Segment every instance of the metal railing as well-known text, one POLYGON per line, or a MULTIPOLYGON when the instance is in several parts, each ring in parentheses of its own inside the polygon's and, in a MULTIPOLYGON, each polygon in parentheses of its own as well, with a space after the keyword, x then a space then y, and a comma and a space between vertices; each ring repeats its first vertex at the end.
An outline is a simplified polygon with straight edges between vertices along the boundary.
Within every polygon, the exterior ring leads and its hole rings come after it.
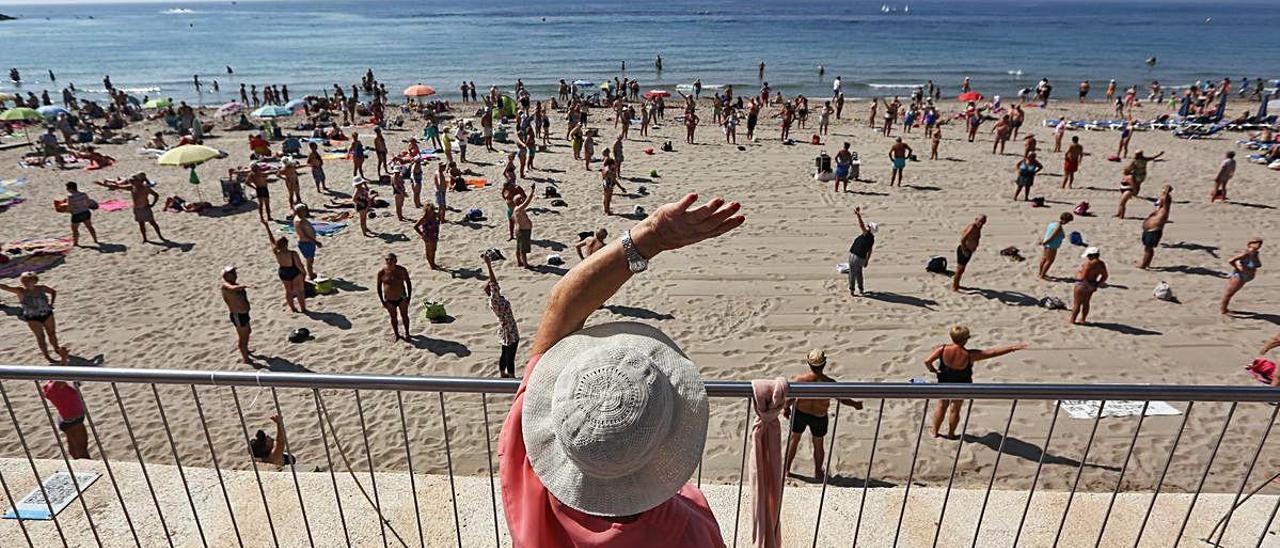
MULTIPOLYGON (((256 460, 248 457, 249 432, 239 388, 259 389, 259 395, 270 393, 270 406, 281 417, 288 406, 281 406, 280 392, 302 393, 303 397, 290 403, 314 414, 345 542, 351 544, 337 478, 342 468, 335 465, 334 447, 340 462, 378 515, 382 543, 411 544, 383 514, 378 490, 378 467, 370 448, 370 429, 390 424, 393 429, 398 424, 412 495, 418 545, 426 545, 414 473, 414 454, 421 436, 411 435, 406 413, 405 394, 435 392, 454 526, 459 547, 464 543, 455 484, 455 458, 445 394, 478 394, 483 416, 485 468, 489 481, 489 498, 495 544, 503 544, 494 479, 493 444, 499 429, 492 427, 489 412, 490 395, 510 395, 518 389, 517 379, 462 378, 355 374, 195 371, 85 367, 0 366, 0 395, 5 403, 9 424, 0 424, 1 439, 16 440, 21 447, 21 456, 9 442, 0 449, 0 456, 26 458, 35 484, 41 485, 36 459, 60 459, 75 483, 75 468, 48 402, 41 396, 41 380, 80 382, 86 424, 96 451, 94 459, 102 462, 115 495, 116 502, 136 546, 146 545, 134 523, 153 510, 162 530, 169 532, 165 512, 189 512, 202 544, 209 545, 183 466, 206 462, 216 472, 223 502, 238 545, 246 544, 224 479, 223 469, 252 469, 274 546, 281 545, 256 460), (113 403, 129 440, 126 446, 133 454, 150 494, 150 504, 126 503, 108 454, 126 452, 121 446, 104 447, 102 416, 111 413, 113 403), (351 392, 368 476, 368 490, 356 479, 359 455, 355 463, 339 439, 339 429, 326 401, 336 396, 325 391, 351 392), (185 438, 176 441, 174 428, 192 428, 190 424, 174 425, 166 412, 161 386, 171 394, 188 390, 198 419, 201 445, 185 438), (164 507, 158 498, 146 465, 159 463, 176 465, 189 508, 164 507), (153 405, 164 438, 148 437, 141 444, 131 420, 129 406, 153 405), (374 424, 366 420, 366 403, 361 393, 395 394, 393 399, 379 398, 379 406, 395 402, 374 424), (211 398, 221 398, 215 409, 226 414, 234 407, 236 425, 211 424, 205 403, 211 398), (35 427, 53 432, 42 444, 35 441, 31 424, 23 424, 19 417, 42 412, 46 417, 35 427), (31 402, 30 385, 15 390, 21 381, 34 381, 39 407, 31 402), (228 446, 242 443, 238 458, 227 459, 228 446), (120 386, 130 389, 129 397, 122 397, 120 386), (233 406, 225 406, 226 393, 233 406), (15 402, 22 393, 28 399, 15 402)), ((1280 473, 1246 494, 1279 410, 1280 391, 1264 387, 1235 386, 984 384, 792 383, 788 395, 799 398, 850 398, 876 403, 874 424, 858 432, 870 431, 870 438, 860 440, 871 445, 863 465, 857 464, 863 475, 861 484, 851 486, 862 491, 853 523, 848 526, 848 541, 856 547, 863 535, 863 514, 868 492, 875 482, 877 448, 891 439, 914 439, 892 543, 898 545, 912 486, 923 481, 917 466, 921 459, 921 438, 931 415, 930 402, 961 400, 967 403, 959 438, 970 444, 986 445, 995 451, 989 474, 984 477, 967 474, 959 467, 965 443, 957 443, 949 467, 933 542, 936 547, 959 469, 972 485, 985 484, 979 512, 973 525, 972 545, 977 546, 1002 457, 1014 454, 1035 467, 1012 544, 1017 546, 1047 463, 1075 468, 1070 472, 1070 487, 1058 519, 1053 544, 1058 544, 1086 468, 1100 468, 1117 476, 1097 534, 1097 544, 1101 545, 1117 498, 1133 470, 1130 467, 1151 403, 1166 400, 1186 403, 1176 431, 1160 459, 1160 472, 1153 485, 1140 490, 1151 493, 1142 520, 1133 538, 1135 548, 1141 540, 1160 494, 1168 494, 1171 465, 1183 467, 1177 475, 1194 483, 1194 491, 1173 541, 1175 546, 1186 530, 1239 406, 1253 404, 1270 416, 1263 429, 1257 422, 1235 426, 1246 430, 1235 441, 1252 448, 1249 460, 1231 463, 1235 469, 1214 479, 1221 485, 1234 485, 1234 488, 1219 490, 1233 495, 1232 504, 1205 539, 1217 545, 1231 528, 1235 511, 1246 500, 1261 491, 1280 473), (1119 468, 1088 464, 1108 400, 1142 402, 1142 411, 1127 419, 1135 423, 1119 468), (1056 433, 1067 428, 1060 419, 1060 400, 1099 401, 1097 416, 1091 419, 1087 439, 1078 461, 1049 454, 1056 433), (1020 404, 1053 404, 1042 445, 1028 455, 1011 446, 1029 443, 1009 436, 1020 404), (1208 458, 1194 461, 1177 453, 1197 404, 1228 406, 1217 429, 1214 412, 1196 413, 1214 439, 1208 458), (981 437, 970 435, 970 422, 976 402, 988 408, 992 402, 1007 402, 1007 413, 993 415, 1004 427, 981 437), (913 432, 885 432, 886 408, 900 409, 890 404, 907 402, 906 412, 920 415, 913 432)), ((709 397, 739 399, 716 408, 741 405, 742 426, 725 435, 742 437, 736 480, 737 496, 732 539, 725 539, 736 547, 743 504, 743 478, 746 476, 747 438, 753 417, 750 382, 710 381, 705 383, 709 397)), ((822 480, 813 527, 813 545, 817 546, 834 458, 845 459, 837 442, 841 435, 841 405, 836 406, 829 438, 826 441, 826 473, 822 480)), ((294 467, 289 468, 309 545, 317 544, 307 519, 306 502, 294 467)), ((1271 508, 1266 522, 1250 526, 1258 528, 1257 546, 1261 546, 1279 509, 1280 496, 1271 508)), ((16 479, 0 474, 0 484, 12 508, 19 490, 16 479)), ((104 546, 98 527, 83 497, 78 500, 97 546, 104 546)), ((32 538, 25 520, 17 520, 28 544, 45 546, 54 542, 52 538, 32 538)), ((52 520, 60 544, 71 546, 55 512, 52 520)), ((290 454, 301 440, 288 435, 284 450, 290 454)), ((698 466, 697 484, 703 481, 703 465, 698 466)), ((259 396, 254 396, 247 407, 254 407, 259 396)))

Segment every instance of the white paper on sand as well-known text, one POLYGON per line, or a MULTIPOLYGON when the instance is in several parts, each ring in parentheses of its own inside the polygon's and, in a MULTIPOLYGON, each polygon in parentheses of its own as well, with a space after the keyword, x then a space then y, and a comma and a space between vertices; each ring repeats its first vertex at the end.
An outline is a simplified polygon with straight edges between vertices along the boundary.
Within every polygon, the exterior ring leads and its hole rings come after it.
MULTIPOLYGON (((1098 415, 1101 401, 1095 400, 1060 400, 1059 404, 1073 419, 1095 419, 1098 415)), ((1142 413, 1144 401, 1107 401, 1102 417, 1113 417, 1136 416, 1142 413)), ((1173 415, 1181 415, 1180 411, 1164 401, 1151 401, 1146 410, 1146 416, 1173 415)))
POLYGON ((16 508, 12 508, 3 515, 4 519, 10 519, 49 520, 72 502, 78 495, 76 485, 81 493, 95 482, 101 475, 95 472, 82 472, 76 473, 75 483, 71 479, 71 475, 64 471, 59 471, 43 480, 43 490, 39 487, 33 488, 31 492, 16 504, 16 508), (46 503, 43 493, 48 493, 51 502, 46 503))

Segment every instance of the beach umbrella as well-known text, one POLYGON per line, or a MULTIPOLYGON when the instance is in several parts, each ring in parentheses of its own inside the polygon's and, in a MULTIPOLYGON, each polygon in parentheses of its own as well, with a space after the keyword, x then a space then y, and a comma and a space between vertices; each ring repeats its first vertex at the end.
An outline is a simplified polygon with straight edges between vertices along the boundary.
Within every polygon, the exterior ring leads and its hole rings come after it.
POLYGON ((285 103, 284 107, 292 111, 296 111, 303 108, 305 105, 306 101, 302 99, 295 99, 285 103))
POLYGON ((250 115, 261 118, 269 118, 282 117, 291 115, 294 111, 281 106, 271 105, 267 105, 253 111, 250 115))
POLYGON ((670 93, 665 90, 658 90, 656 89, 647 91, 643 96, 647 99, 652 99, 657 97, 661 97, 665 98, 670 97, 670 93))
POLYGON ((235 102, 229 102, 219 107, 215 114, 219 117, 224 117, 240 113, 245 109, 245 105, 243 103, 235 102))
POLYGON ((143 104, 143 108, 151 109, 166 108, 172 105, 171 99, 165 98, 157 98, 155 99, 151 99, 143 104))
POLYGON ((43 116, 37 110, 25 107, 15 107, 7 110, 0 114, 0 121, 15 122, 13 121, 27 122, 43 120, 43 116))
POLYGON ((48 105, 37 108, 36 111, 42 116, 47 119, 51 119, 55 118, 61 114, 67 114, 69 111, 63 107, 54 105, 48 105))
POLYGON ((960 94, 957 98, 958 101, 966 102, 973 101, 979 101, 983 99, 983 96, 979 93, 975 91, 971 91, 964 93, 960 94))
POLYGON ((572 82, 574 86, 579 87, 589 87, 594 86, 594 82, 588 80, 580 79, 572 82))
POLYGON ((435 94, 436 90, 430 86, 429 86, 420 83, 409 87, 404 90, 403 95, 406 97, 427 97, 435 94))
POLYGON ((158 161, 158 165, 192 167, 214 158, 220 157, 223 153, 217 149, 202 145, 189 144, 176 147, 166 152, 159 157, 158 161))

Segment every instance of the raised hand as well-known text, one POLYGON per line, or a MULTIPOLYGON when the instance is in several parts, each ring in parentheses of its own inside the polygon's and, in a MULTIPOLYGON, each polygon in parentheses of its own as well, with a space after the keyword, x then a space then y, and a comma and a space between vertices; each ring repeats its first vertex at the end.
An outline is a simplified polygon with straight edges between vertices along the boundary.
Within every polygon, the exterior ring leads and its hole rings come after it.
POLYGON ((727 202, 720 198, 715 198, 697 207, 692 207, 699 197, 691 193, 676 202, 663 205, 632 229, 631 236, 639 252, 648 259, 659 253, 677 249, 719 236, 740 226, 745 220, 744 216, 737 214, 741 205, 736 202, 727 202))

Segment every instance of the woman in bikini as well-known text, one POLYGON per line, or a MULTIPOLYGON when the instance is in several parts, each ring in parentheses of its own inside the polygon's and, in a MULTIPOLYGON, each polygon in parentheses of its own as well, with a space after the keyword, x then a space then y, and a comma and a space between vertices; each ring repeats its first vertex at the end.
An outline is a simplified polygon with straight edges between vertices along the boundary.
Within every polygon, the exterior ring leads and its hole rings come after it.
POLYGON ((278 276, 285 290, 286 304, 292 312, 308 313, 305 304, 305 276, 302 259, 297 251, 289 248, 288 239, 284 237, 274 237, 270 226, 266 221, 261 222, 267 234, 271 252, 278 264, 278 276))
POLYGON ((1133 160, 1124 170, 1124 178, 1121 184, 1127 187, 1122 193, 1115 217, 1123 219, 1126 211, 1127 202, 1132 198, 1138 196, 1141 190, 1141 186, 1147 177, 1148 163, 1161 157, 1164 153, 1163 151, 1153 156, 1145 156, 1143 151, 1139 150, 1135 154, 1133 160))
POLYGON ((423 207, 423 214, 420 220, 414 225, 414 229, 424 241, 424 248, 429 267, 433 270, 441 270, 435 261, 440 229, 440 223, 438 215, 432 203, 425 203, 423 207))
POLYGON ((58 354, 65 356, 67 350, 58 344, 54 309, 57 293, 53 288, 39 284, 38 276, 33 272, 25 272, 20 277, 21 286, 12 286, 0 284, 0 290, 8 291, 18 296, 21 307, 19 318, 25 322, 34 334, 39 348, 45 359, 52 363, 57 363, 61 361, 53 358, 48 351, 50 342, 58 354))
POLYGON ((1242 253, 1232 258, 1228 263, 1232 267, 1233 271, 1228 278, 1225 292, 1221 301, 1220 312, 1225 315, 1230 313, 1229 306, 1230 302, 1237 292, 1256 277, 1257 271, 1261 266, 1260 257, 1260 249, 1263 242, 1261 238, 1254 238, 1248 242, 1246 250, 1242 253))
POLYGON ((1096 247, 1089 247, 1083 254, 1085 261, 1078 269, 1073 290, 1073 302, 1071 316, 1069 320, 1071 324, 1082 325, 1086 324, 1092 297, 1097 290, 1104 286, 1109 276, 1107 266, 1100 258, 1100 250, 1096 247))
POLYGON ((357 178, 355 189, 352 196, 352 200, 354 207, 358 213, 362 235, 370 237, 374 235, 369 232, 367 225, 367 219, 372 200, 367 182, 364 178, 357 178))
MULTIPOLYGON (((951 344, 945 344, 935 349, 925 360, 925 366, 931 372, 936 374, 938 383, 972 383, 973 363, 994 358, 1027 348, 1027 344, 1018 344, 989 349, 969 349, 965 346, 970 337, 970 330, 964 326, 956 326, 951 329, 950 334, 951 344)), ((948 418, 948 439, 955 439, 959 416, 964 400, 940 400, 934 411, 931 433, 935 438, 940 436, 939 432, 944 416, 948 418)))
POLYGON ((606 157, 601 172, 603 199, 603 206, 605 215, 612 215, 611 204, 615 187, 625 193, 628 191, 618 182, 618 176, 613 159, 606 157))

